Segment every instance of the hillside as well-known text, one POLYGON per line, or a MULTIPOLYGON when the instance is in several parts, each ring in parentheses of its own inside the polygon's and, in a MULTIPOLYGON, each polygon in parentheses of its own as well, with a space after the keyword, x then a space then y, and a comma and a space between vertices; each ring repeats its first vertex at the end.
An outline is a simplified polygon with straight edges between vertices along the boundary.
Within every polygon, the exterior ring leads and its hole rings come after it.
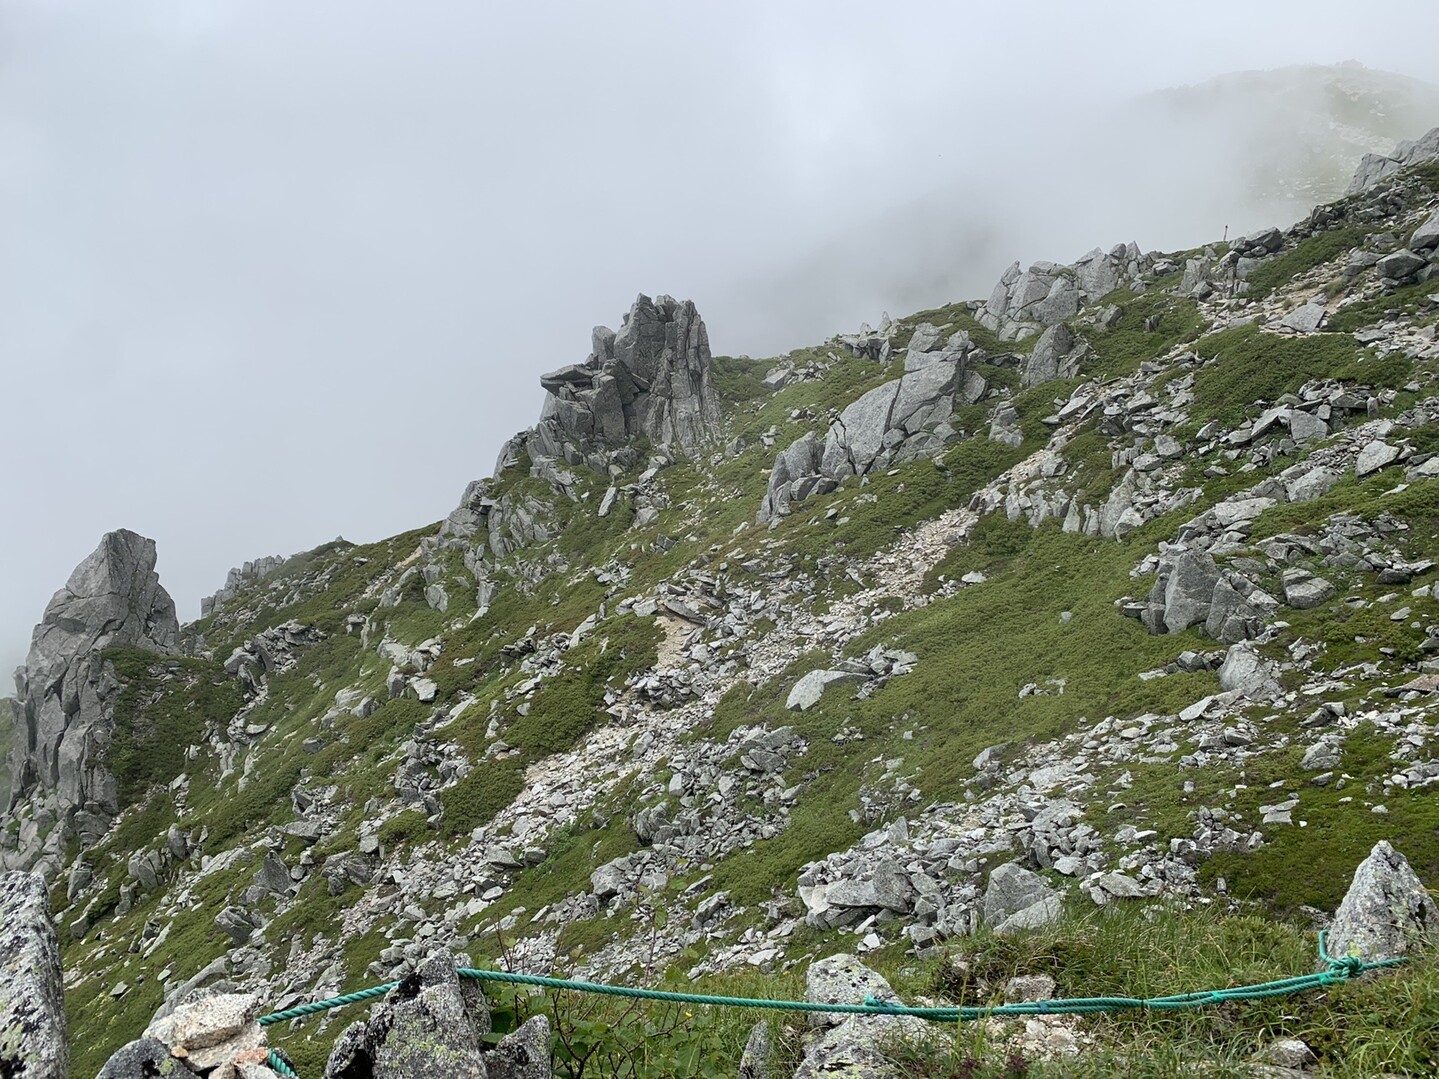
POLYGON ((857 312, 909 310, 946 302, 956 296, 984 295, 997 269, 1016 257, 1069 259, 1105 236, 1138 235, 1157 247, 1243 233, 1303 217, 1313 206, 1343 196, 1358 160, 1366 153, 1387 153, 1395 143, 1430 128, 1439 112, 1439 86, 1350 62, 1245 71, 1116 101, 1097 97, 1101 84, 1075 86, 1073 98, 1032 109, 1021 138, 1016 138, 1006 109, 975 117, 926 139, 941 156, 932 162, 906 158, 896 172, 914 180, 912 195, 880 211, 870 204, 856 207, 853 220, 804 251, 781 255, 775 268, 740 286, 749 325, 763 315, 771 337, 790 341, 794 325, 828 327, 853 323, 857 312))
MULTIPOLYGON (((1390 841, 1430 885, 1439 881, 1439 606, 1439 341, 1439 165, 1428 159, 1279 229, 1183 252, 1098 247, 1075 264, 1014 265, 985 300, 958 301, 765 360, 714 357, 695 305, 641 296, 617 332, 597 327, 588 358, 543 375, 546 409, 442 520, 372 545, 342 542, 240 569, 198 622, 179 627, 144 537, 112 532, 51 605, 19 688, 39 733, 19 741, 0 865, 44 871, 62 933, 74 1074, 88 1078, 164 1004, 199 986, 240 985, 278 1008, 405 976, 441 947, 514 970, 784 995, 819 957, 857 952, 907 995, 984 1002, 1014 973, 1052 974, 1067 995, 1165 992, 1308 971, 1313 935, 1375 843, 1390 841)), ((1020 1043, 992 1042, 1065 1074, 1171 1074, 1175 1059, 1208 1056, 1223 1075, 1277 1035, 1303 1036, 1330 1075, 1423 1074, 1439 1061, 1433 953, 1420 951, 1384 993, 1367 984, 1326 994, 1317 1013, 1270 1003, 1181 1021, 1084 1019, 1020 1043)), ((595 1062, 653 1054, 644 1075, 733 1073, 753 1019, 557 1009, 560 1074, 596 1074, 574 1064, 587 1037, 595 1062)), ((320 1075, 339 1027, 330 1016, 270 1031, 307 1077, 320 1075)), ((887 1075, 923 1074, 946 1049, 909 1047, 887 1075)), ((521 996, 491 1002, 510 1021, 542 1006, 521 996)))

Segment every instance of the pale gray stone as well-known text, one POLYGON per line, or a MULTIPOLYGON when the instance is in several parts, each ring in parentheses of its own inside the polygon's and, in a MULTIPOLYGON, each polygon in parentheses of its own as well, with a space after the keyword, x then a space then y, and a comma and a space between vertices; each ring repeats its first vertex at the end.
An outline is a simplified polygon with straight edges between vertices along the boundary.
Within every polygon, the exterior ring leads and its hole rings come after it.
POLYGON ((189 1066, 203 1072, 230 1062, 239 1053, 265 1045, 263 1032, 257 1020, 260 1010, 260 999, 253 993, 206 992, 196 999, 178 1006, 167 1014, 152 1020, 142 1036, 158 1040, 172 1050, 183 1049, 189 1066))
MULTIPOLYGON (((855 955, 840 953, 812 962, 806 972, 806 1001, 813 1003, 836 1004, 861 1004, 870 998, 882 1003, 899 1004, 903 1003, 884 977, 867 967, 855 955)), ((836 1027, 843 1024, 848 1018, 844 1013, 812 1012, 807 1014, 806 1022, 810 1028, 836 1027)))
POLYGON ((1314 575, 1302 569, 1296 568, 1284 572, 1282 579, 1285 601, 1288 605, 1297 609, 1311 609, 1319 606, 1333 596, 1336 590, 1334 585, 1326 579, 1314 575))
POLYGON ((1256 698, 1271 696, 1279 690, 1277 664, 1259 655, 1250 642, 1242 642, 1231 645, 1218 672, 1220 687, 1226 691, 1237 691, 1247 697, 1256 698))
POLYGON ((1220 571, 1213 558, 1205 552, 1185 551, 1174 560, 1162 593, 1163 627, 1167 633, 1178 633, 1194 625, 1203 623, 1208 617, 1215 588, 1220 579, 1220 571))
POLYGON ((1439 909, 1406 859, 1387 842, 1380 840, 1356 869, 1349 889, 1341 902, 1329 931, 1327 941, 1329 954, 1339 957, 1355 955, 1367 961, 1406 956, 1416 945, 1439 937, 1439 909))
POLYGON ((1399 250, 1380 258, 1376 265, 1376 270, 1381 277, 1397 280, 1401 280, 1423 269, 1427 262, 1425 258, 1410 250, 1399 250))
POLYGON ((1439 156, 1439 127, 1435 127, 1417 140, 1405 140, 1398 143, 1394 151, 1390 155, 1374 154, 1365 154, 1345 192, 1350 195, 1366 191, 1406 167, 1439 156))
POLYGON ((160 1076, 176 1079, 197 1074, 180 1059, 172 1056, 169 1046, 155 1038, 146 1037, 129 1042, 111 1055, 95 1079, 153 1079, 160 1076))
POLYGON ((1066 324, 1060 323, 1051 326, 1042 334, 1025 362, 1021 376, 1022 385, 1026 387, 1035 386, 1057 378, 1070 378, 1076 373, 1075 364, 1072 358, 1077 340, 1066 324))
POLYGON ((1063 912, 1063 900, 1059 894, 1050 894, 1036 902, 1006 917, 993 927, 998 936, 1009 936, 1022 931, 1041 928, 1059 919, 1063 912))
POLYGON ((66 1079, 69 1065, 59 942, 50 918, 47 892, 42 877, 26 872, 12 872, 0 875, 0 1074, 10 1079, 66 1079))
POLYGON ((537 1013, 509 1034, 505 1035, 484 1059, 489 1079, 551 1079, 551 1029, 548 1016, 537 1013))
POLYGON ((1303 443, 1327 437, 1330 433, 1328 424, 1313 414, 1299 409, 1289 410, 1288 423, 1290 436, 1297 443, 1303 443))
POLYGON ((1053 897, 1052 891, 1042 876, 1015 863, 1005 863, 992 870, 984 895, 983 912, 985 921, 992 925, 998 925, 1011 916, 1053 897))
POLYGON ((786 709, 791 710, 806 711, 818 704, 825 689, 831 685, 849 682, 864 681, 864 676, 855 672, 832 670, 817 670, 806 673, 792 688, 786 699, 786 709))
POLYGON ((17 674, 17 697, 23 714, 11 752, 12 806, 31 792, 55 793, 62 815, 93 802, 111 815, 119 811, 115 782, 102 761, 114 702, 120 687, 105 675, 101 654, 108 647, 127 646, 173 653, 179 635, 174 602, 158 581, 155 542, 123 529, 105 535, 98 548, 75 569, 64 588, 55 594, 35 630, 27 660, 17 674))
POLYGON ((372 1008, 369 1019, 356 1022, 343 1031, 329 1057, 324 1074, 325 1079, 347 1079, 352 1076, 364 1076, 368 1079, 488 1079, 480 1037, 489 1031, 489 1014, 477 984, 457 978, 455 957, 440 952, 429 959, 372 1008))
POLYGON ((1301 333, 1311 333, 1317 331, 1323 323, 1327 314, 1322 298, 1301 305, 1281 319, 1280 326, 1301 333))
POLYGON ((1280 1038, 1272 1042, 1253 1057, 1256 1062, 1280 1068, 1297 1070, 1306 1068, 1315 1062, 1315 1055, 1305 1042, 1296 1038, 1280 1038))
POLYGON ((773 1046, 768 1022, 760 1021, 752 1027, 741 1056, 739 1067, 739 1079, 780 1079, 773 1066, 773 1046))
POLYGON ((1376 440, 1367 444, 1356 457, 1355 472, 1357 477, 1362 478, 1380 470, 1396 461, 1401 453, 1400 449, 1384 442, 1376 440))
POLYGON ((1290 502, 1303 503, 1315 500, 1330 490, 1344 476, 1338 470, 1321 466, 1309 469, 1296 478, 1285 482, 1285 489, 1290 502))
POLYGON ((1409 249, 1415 252, 1429 252, 1439 246, 1439 210, 1436 210, 1417 228, 1410 238, 1409 249))
MULTIPOLYGON (((807 1021, 815 1032, 807 1043, 803 1059, 793 1079, 898 1079, 899 1073, 888 1050, 898 1040, 922 1038, 930 1033, 927 1024, 913 1017, 843 1015, 830 1013, 810 1013, 807 1021)), ((868 997, 883 1003, 903 1004, 885 979, 852 956, 840 954, 813 962, 806 974, 806 1000, 818 1003, 863 1003, 868 997)))

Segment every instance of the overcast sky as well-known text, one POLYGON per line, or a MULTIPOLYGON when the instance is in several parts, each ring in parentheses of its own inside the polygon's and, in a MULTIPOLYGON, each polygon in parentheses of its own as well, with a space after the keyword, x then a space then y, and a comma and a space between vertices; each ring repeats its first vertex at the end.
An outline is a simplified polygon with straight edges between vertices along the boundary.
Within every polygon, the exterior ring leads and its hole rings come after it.
POLYGON ((1256 222, 1254 206, 1224 210, 1233 169, 1219 155, 1168 180, 1139 135, 1119 154, 1106 118, 1135 95, 1243 69, 1346 60, 1439 82, 1434 2, 1137 3, 530 3, 207 0, 0 3, 0 590, 0 665, 15 665, 48 598, 107 530, 127 526, 158 540, 162 579, 189 620, 232 565, 265 553, 287 554, 336 537, 374 540, 445 516, 469 479, 489 474, 499 443, 539 415, 541 371, 585 358, 592 324, 615 325, 638 291, 696 300, 717 353, 771 355, 913 307, 984 294, 1012 258, 1071 260, 1091 246, 1136 238, 1144 248, 1195 244, 1256 222))

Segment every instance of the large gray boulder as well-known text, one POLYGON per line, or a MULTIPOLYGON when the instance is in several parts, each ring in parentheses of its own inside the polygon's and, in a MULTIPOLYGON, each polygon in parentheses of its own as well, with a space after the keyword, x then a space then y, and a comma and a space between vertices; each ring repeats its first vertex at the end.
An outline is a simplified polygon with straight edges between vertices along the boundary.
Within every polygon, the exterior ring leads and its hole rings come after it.
POLYGON ((1151 606, 1157 600, 1158 612, 1149 628, 1154 632, 1178 633, 1194 625, 1203 624, 1208 617, 1214 591, 1222 575, 1212 556, 1205 552, 1185 551, 1175 558, 1166 578, 1156 581, 1151 597, 1151 606))
POLYGON ((1424 257, 1408 250, 1399 250, 1380 258, 1376 265, 1376 270, 1381 277, 1396 280, 1402 280, 1424 268, 1428 261, 1424 257))
POLYGON ((1241 574, 1219 567, 1209 553, 1202 551, 1184 551, 1162 559, 1140 618, 1151 634, 1179 633, 1193 626, 1202 626, 1208 636, 1230 645, 1251 638, 1260 632, 1266 619, 1277 607, 1277 601, 1241 574))
POLYGON ((866 676, 856 672, 823 669, 807 672, 792 688, 786 699, 786 708, 790 710, 806 711, 818 704, 826 688, 834 684, 864 681, 866 676))
POLYGON ((1272 697, 1280 692, 1279 668, 1276 663, 1261 656, 1250 642, 1244 641, 1231 646, 1226 653, 1226 657, 1218 671, 1218 678, 1222 690, 1238 692, 1251 699, 1258 699, 1272 697))
POLYGON ((502 1039, 484 1059, 489 1079, 551 1079, 551 1029, 548 1017, 541 1014, 534 1016, 502 1039))
POLYGON ((984 379, 966 369, 966 362, 975 352, 965 333, 955 333, 940 351, 907 354, 905 374, 861 395, 841 412, 820 444, 813 432, 805 434, 777 456, 757 518, 761 524, 788 513, 792 502, 834 490, 838 484, 851 477, 862 477, 901 463, 940 452, 953 431, 948 425, 956 400, 974 404, 987 389, 984 379))
MULTIPOLYGON (((793 1079, 816 1079, 843 1076, 847 1079, 898 1079, 900 1073, 890 1059, 889 1049, 897 1040, 922 1038, 931 1033, 928 1023, 914 1017, 846 1015, 842 1013, 809 1013, 808 1020, 812 1032, 806 1040, 804 1055, 793 1079)), ((851 955, 840 954, 821 959, 811 965, 806 976, 806 1000, 815 1003, 863 1004, 867 998, 895 1005, 903 1003, 885 979, 851 955)))
POLYGON ((1417 229, 1410 238, 1409 249, 1416 252, 1427 252, 1439 248, 1439 210, 1435 210, 1417 229))
POLYGON ((598 326, 592 334, 592 353, 583 363, 568 365, 542 376, 541 384, 547 392, 539 425, 534 433, 536 448, 547 456, 575 460, 591 444, 614 446, 642 437, 690 454, 714 439, 720 420, 720 400, 710 381, 711 355, 707 330, 693 302, 641 295, 636 299, 618 332, 598 326))
POLYGON ((0 874, 0 1075, 10 1079, 66 1079, 69 1064, 59 944, 50 917, 45 883, 38 875, 22 872, 0 874))
POLYGON ((16 673, 18 719, 10 761, 12 788, 9 804, 12 809, 27 797, 53 797, 56 816, 65 817, 82 808, 93 814, 115 815, 119 808, 114 779, 105 766, 104 753, 109 741, 114 699, 120 687, 107 672, 102 652, 109 647, 130 646, 168 654, 175 650, 179 630, 174 602, 158 581, 155 542, 125 529, 105 535, 97 549, 74 570, 65 586, 54 595, 35 630, 26 662, 16 673))
POLYGON ((1033 387, 1052 380, 1073 378, 1077 374, 1080 361, 1087 351, 1087 347, 1077 339, 1067 325, 1059 322, 1045 330, 1036 343, 1029 357, 1025 360, 1021 375, 1021 382, 1024 387, 1033 387))
POLYGON ((125 1044, 110 1057, 95 1079, 152 1079, 161 1075, 168 1079, 181 1079, 199 1074, 188 1067, 183 1060, 172 1055, 171 1047, 154 1037, 144 1037, 125 1044))
POLYGON ((1046 912, 1055 907, 1056 895, 1042 876, 1015 863, 1004 863, 991 872, 983 901, 984 920, 994 927, 1004 923, 1013 916, 1041 904, 1045 904, 1046 912))
POLYGON ((489 1013, 477 983, 458 978, 456 958, 441 952, 433 956, 372 1008, 369 1019, 355 1022, 339 1035, 327 1063, 324 1079, 489 1079, 482 1054, 481 1039, 490 1029, 489 1013))
POLYGON ((764 500, 757 519, 762 523, 788 513, 791 502, 802 499, 815 491, 824 444, 813 432, 808 432, 779 454, 771 471, 764 500))
POLYGON ((1327 941, 1329 954, 1338 957, 1355 955, 1369 962, 1404 956, 1421 943, 1439 940, 1439 908, 1405 858, 1386 841, 1379 841, 1369 855, 1356 869, 1349 889, 1341 902, 1329 931, 1327 941))
POLYGON ((1152 258, 1141 254, 1136 243, 1116 245, 1106 253, 1097 248, 1084 255, 1070 268, 1050 262, 1036 262, 1024 271, 1016 261, 1006 270, 977 314, 978 321, 1004 340, 1017 340, 1072 318, 1083 303, 1096 301, 1116 288, 1130 283, 1153 264, 1152 258))

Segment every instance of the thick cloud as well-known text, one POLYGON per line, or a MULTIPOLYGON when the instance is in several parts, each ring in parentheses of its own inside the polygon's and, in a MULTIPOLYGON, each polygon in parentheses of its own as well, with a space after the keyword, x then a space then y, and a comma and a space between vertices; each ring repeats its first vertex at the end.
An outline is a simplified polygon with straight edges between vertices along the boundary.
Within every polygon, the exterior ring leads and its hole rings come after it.
POLYGON ((1146 247, 1196 243, 1263 218, 1222 112, 1206 112, 1206 167, 1171 168, 1188 146, 1165 138, 1181 116, 1170 104, 1126 105, 1138 95, 1240 69, 1353 58, 1424 79, 1436 75, 1432 3, 1309 3, 1113 4, 612 4, 206 0, 69 3, 11 0, 0 12, 0 495, 9 514, 0 537, 0 661, 15 662, 50 593, 107 528, 131 527, 159 540, 162 576, 189 617, 231 564, 333 538, 372 539, 443 516, 468 479, 487 472, 499 442, 539 412, 538 372, 583 357, 592 323, 613 322, 640 290, 695 298, 719 352, 773 354, 878 316, 984 291, 1011 258, 1072 258, 1091 245, 1135 238, 1146 247))

